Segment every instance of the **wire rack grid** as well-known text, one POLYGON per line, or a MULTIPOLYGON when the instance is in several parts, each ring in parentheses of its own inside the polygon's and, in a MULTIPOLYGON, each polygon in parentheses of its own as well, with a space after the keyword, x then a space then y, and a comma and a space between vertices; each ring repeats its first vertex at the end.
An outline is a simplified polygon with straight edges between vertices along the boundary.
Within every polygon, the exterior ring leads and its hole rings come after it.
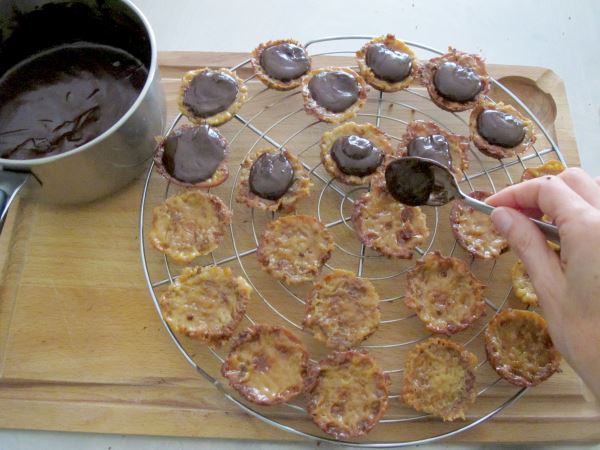
MULTIPOLYGON (((361 346, 386 364, 385 372, 396 378, 390 397, 391 407, 379 426, 365 439, 353 442, 340 442, 320 433, 306 418, 306 413, 300 399, 278 407, 264 408, 249 403, 228 387, 217 371, 226 354, 226 348, 207 347, 175 334, 163 319, 158 301, 161 291, 176 279, 178 268, 173 266, 166 256, 148 255, 145 229, 149 226, 148 210, 175 190, 174 186, 157 175, 152 164, 147 174, 141 199, 139 223, 141 260, 150 295, 161 320, 175 345, 190 365, 227 398, 247 413, 275 427, 306 438, 355 446, 384 448, 428 443, 456 435, 483 423, 516 401, 526 392, 525 388, 515 388, 502 383, 488 365, 480 342, 486 323, 476 323, 469 333, 461 333, 457 340, 479 354, 481 361, 478 365, 478 408, 466 423, 443 424, 426 414, 418 414, 401 405, 398 392, 399 378, 402 374, 402 358, 413 345, 428 338, 415 315, 402 306, 401 277, 413 266, 411 261, 393 262, 357 243, 349 217, 355 197, 368 190, 368 186, 350 187, 339 184, 324 171, 319 159, 319 138, 326 125, 305 115, 299 90, 281 93, 264 88, 251 73, 244 82, 252 87, 248 102, 228 127, 223 127, 231 146, 237 150, 240 162, 262 142, 278 148, 290 147, 300 158, 315 184, 315 194, 305 207, 332 231, 336 231, 336 251, 326 268, 352 268, 358 276, 370 279, 380 289, 382 312, 381 328, 386 328, 381 339, 369 339, 361 346), (426 420, 429 426, 419 436, 403 434, 403 427, 426 420), (253 104, 257 105, 248 117, 245 111, 253 104), (388 426, 387 431, 375 431, 388 426)), ((270 279, 253 265, 261 228, 277 215, 248 210, 235 211, 235 194, 240 172, 239 168, 221 194, 234 212, 234 219, 230 227, 230 243, 220 254, 214 252, 198 263, 208 265, 231 265, 249 281, 259 299, 245 316, 245 323, 265 322, 282 324, 311 341, 300 325, 306 290, 293 288, 270 279)), ((445 129, 461 134, 469 133, 465 114, 448 113, 435 108, 424 90, 412 87, 397 94, 371 93, 363 111, 358 114, 357 121, 371 122, 383 129, 394 143, 400 141, 404 127, 415 118, 435 121, 445 129)), ((503 185, 513 184, 528 165, 543 163, 550 156, 565 162, 550 133, 522 101, 498 81, 492 79, 493 91, 505 96, 533 120, 544 147, 507 161, 499 161, 484 157, 474 148, 470 149, 471 166, 460 183, 466 188, 495 191, 503 185)), ((425 208, 431 233, 428 242, 417 250, 419 256, 431 250, 468 259, 472 269, 495 293, 494 298, 486 298, 489 318, 510 303, 510 283, 506 276, 507 270, 497 268, 497 261, 485 262, 477 261, 457 246, 447 224, 448 208, 425 208)), ((306 44, 315 64, 321 58, 352 56, 356 50, 347 50, 349 43, 371 40, 373 36, 340 36, 313 40, 306 44), (323 51, 311 52, 320 45, 327 47, 323 51)), ((408 45, 429 56, 443 53, 424 45, 407 41, 408 45)), ((246 60, 230 69, 240 74, 250 68, 250 61, 246 60)), ((310 341, 311 355, 323 354, 324 350, 310 341)), ((166 133, 170 133, 183 119, 179 113, 166 133)))

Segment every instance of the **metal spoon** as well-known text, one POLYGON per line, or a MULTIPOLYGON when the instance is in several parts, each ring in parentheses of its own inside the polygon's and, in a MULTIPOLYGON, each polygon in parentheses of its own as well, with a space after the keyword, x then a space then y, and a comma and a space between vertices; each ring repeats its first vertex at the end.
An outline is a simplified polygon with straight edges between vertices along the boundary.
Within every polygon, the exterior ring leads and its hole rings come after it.
MULTIPOLYGON (((454 199, 460 199, 473 208, 489 216, 495 208, 486 203, 473 198, 461 191, 454 176, 447 167, 434 160, 424 158, 408 156, 396 159, 387 165, 385 176, 387 187, 391 194, 402 203, 414 206, 425 204, 431 206, 442 206, 454 199)), ((536 219, 530 218, 540 229, 545 235, 547 239, 557 243, 561 243, 557 227, 536 219)))

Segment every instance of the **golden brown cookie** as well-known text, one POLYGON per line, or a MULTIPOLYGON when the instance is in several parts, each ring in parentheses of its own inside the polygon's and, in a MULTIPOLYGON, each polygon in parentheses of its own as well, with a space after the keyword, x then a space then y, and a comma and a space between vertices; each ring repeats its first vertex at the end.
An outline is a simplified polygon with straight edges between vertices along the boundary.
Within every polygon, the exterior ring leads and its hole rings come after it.
POLYGON ((302 343, 292 332, 282 327, 259 324, 252 326, 240 333, 232 346, 229 354, 223 363, 221 370, 222 375, 229 380, 230 385, 248 400, 254 403, 262 405, 273 405, 286 402, 302 392, 308 363, 308 353, 302 343))
POLYGON ((379 296, 371 282, 367 279, 358 277, 349 271, 341 270, 336 270, 322 276, 315 282, 308 296, 303 324, 306 329, 312 330, 314 338, 323 343, 329 348, 340 350, 345 350, 358 345, 377 330, 380 322, 379 296))
POLYGON ((424 243, 429 234, 425 215, 419 207, 406 206, 394 199, 387 190, 381 176, 373 177, 371 191, 364 194, 355 202, 352 217, 354 228, 359 238, 364 245, 385 255, 391 257, 410 259, 416 247, 424 243))
POLYGON ((181 113, 187 117, 190 122, 197 124, 207 123, 213 126, 217 126, 231 120, 245 102, 247 97, 247 88, 241 79, 233 72, 225 68, 214 69, 205 67, 187 72, 182 79, 178 99, 178 105, 181 113))
POLYGON ((393 148, 386 134, 378 128, 371 124, 359 124, 352 122, 347 122, 322 135, 320 145, 322 163, 329 174, 343 183, 353 185, 359 185, 369 183, 371 178, 376 175, 378 167, 384 162, 385 157, 393 153, 393 148))
POLYGON ((165 319, 172 329, 189 337, 203 340, 213 344, 218 344, 231 336, 243 317, 253 290, 244 278, 234 276, 230 268, 209 266, 205 267, 185 267, 181 274, 160 298, 159 302, 165 319))
MULTIPOLYGON (((475 256, 484 259, 490 259, 497 258, 508 249, 508 243, 496 230, 489 216, 476 210, 460 200, 455 200, 450 213, 450 221, 453 232, 459 244, 466 250, 475 256)), ((484 191, 473 191, 467 195, 478 200, 483 201, 492 194, 484 191)))
POLYGON ((469 166, 468 161, 469 140, 467 137, 455 134, 445 130, 435 123, 421 120, 414 120, 408 124, 405 132, 398 147, 398 154, 401 156, 416 156, 433 159, 447 166, 448 159, 450 159, 450 169, 459 182, 463 177, 463 174, 469 166), (443 140, 433 139, 437 136, 441 136, 447 144, 447 148, 443 140), (419 142, 415 141, 416 137, 421 141, 424 137, 426 140, 419 142), (427 147, 433 147, 431 152, 427 147), (422 145, 414 145, 418 143, 422 145))
POLYGON ((366 102, 368 88, 363 78, 350 68, 346 67, 330 67, 311 70, 302 80, 302 93, 304 101, 304 108, 307 113, 315 116, 322 121, 337 124, 353 118, 366 102))
POLYGON ((485 312, 485 303, 483 297, 484 286, 471 272, 467 264, 460 259, 451 257, 444 257, 438 251, 428 253, 418 260, 413 268, 407 273, 406 280, 405 302, 406 306, 414 310, 429 330, 435 333, 450 335, 465 329, 485 312))
POLYGON ((204 124, 196 126, 183 125, 168 135, 157 138, 159 144, 154 159, 158 172, 168 180, 185 187, 208 188, 220 185, 228 178, 229 173, 227 163, 229 152, 229 143, 216 128, 204 124))
POLYGON ((516 154, 520 154, 524 153, 532 146, 536 139, 534 131, 533 122, 523 115, 511 105, 500 102, 496 103, 491 101, 482 101, 472 110, 469 121, 469 126, 471 139, 474 144, 482 153, 493 158, 500 159, 512 157, 516 154), (497 129, 491 136, 486 138, 482 133, 489 132, 493 132, 497 126, 502 124, 515 126, 520 124, 517 131, 522 130, 522 138, 509 135, 505 131, 498 133, 497 129), (487 128, 481 128, 482 113, 489 114, 490 111, 496 114, 508 115, 509 122, 490 122, 487 128), (513 140, 512 142, 499 143, 506 139, 513 140))
MULTIPOLYGON (((511 270, 511 277, 513 289, 516 297, 524 303, 528 305, 535 306, 539 306, 538 298, 532 283, 525 267, 521 260, 517 260, 511 270)), ((558 253, 560 252, 560 246, 552 242, 548 241, 547 242, 551 249, 558 253)))
POLYGON ((452 112, 464 111, 473 108, 488 93, 490 86, 490 80, 484 60, 478 55, 461 52, 449 46, 446 54, 431 59, 426 63, 421 65, 418 75, 421 83, 426 87, 433 102, 442 109, 452 112), (456 93, 452 99, 448 94, 442 95, 435 83, 437 72, 443 67, 447 67, 447 63, 454 64, 466 69, 473 74, 479 79, 479 90, 476 94, 474 90, 470 91, 475 95, 471 98, 465 98, 459 101, 456 93))
POLYGON ((565 167, 560 161, 556 160, 549 160, 543 164, 538 166, 525 169, 521 177, 521 181, 524 181, 543 176, 550 175, 557 175, 564 171, 565 167))
POLYGON ((499 375, 510 383, 520 386, 535 386, 548 378, 559 370, 560 360, 560 355, 554 346, 548 331, 546 321, 537 312, 521 310, 506 310, 499 313, 490 321, 485 333, 485 343, 486 351, 490 364, 499 375))
POLYGON ((468 351, 461 345, 446 339, 434 337, 415 346, 411 351, 405 364, 401 397, 404 402, 416 410, 432 414, 441 418, 445 421, 452 421, 456 419, 465 419, 466 410, 474 403, 476 398, 475 373, 477 358, 474 354, 468 351))
POLYGON ((310 194, 310 190, 313 184, 298 158, 293 153, 286 149, 279 150, 273 147, 267 147, 256 150, 253 154, 248 155, 241 164, 239 188, 235 199, 240 203, 244 203, 249 207, 274 212, 289 212, 294 210, 297 202, 310 194), (269 155, 283 155, 287 161, 293 173, 291 177, 291 183, 283 195, 278 198, 263 198, 253 192, 250 183, 250 179, 254 163, 265 154, 269 155))
POLYGON ((230 210, 217 196, 196 190, 189 190, 180 194, 169 197, 164 203, 154 208, 153 213, 152 228, 149 235, 150 241, 156 249, 164 253, 178 263, 189 263, 197 257, 208 254, 217 248, 223 240, 227 227, 230 223, 232 214, 230 210))
POLYGON ((377 37, 366 43, 356 54, 357 61, 359 66, 360 73, 367 83, 376 89, 386 92, 395 92, 407 88, 417 76, 419 64, 415 54, 403 41, 396 39, 394 35, 389 34, 377 37))
POLYGON ((268 41, 259 45, 252 51, 251 58, 251 63, 256 75, 267 87, 278 90, 285 91, 293 89, 300 86, 302 76, 306 74, 310 69, 311 63, 311 59, 305 47, 299 42, 293 39, 279 39, 268 41))
POLYGON ((383 373, 371 356, 364 352, 351 350, 343 352, 334 352, 314 366, 310 368, 306 384, 307 410, 315 424, 326 433, 331 435, 337 439, 343 439, 365 435, 377 424, 387 409, 388 399, 389 377, 383 373))
POLYGON ((318 276, 324 264, 330 257, 334 247, 334 241, 328 230, 315 217, 303 215, 289 215, 270 222, 262 235, 257 251, 257 258, 263 270, 279 280, 287 284, 298 284, 305 281, 310 281, 318 276))

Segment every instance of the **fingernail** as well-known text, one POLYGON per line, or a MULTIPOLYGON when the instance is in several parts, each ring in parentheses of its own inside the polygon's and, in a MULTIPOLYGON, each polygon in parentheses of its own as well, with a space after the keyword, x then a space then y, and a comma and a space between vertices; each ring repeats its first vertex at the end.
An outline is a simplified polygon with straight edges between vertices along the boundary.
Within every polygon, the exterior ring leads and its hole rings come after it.
POLYGON ((496 228, 502 235, 506 235, 511 226, 513 222, 513 218, 512 215, 508 209, 503 207, 499 207, 494 210, 491 215, 492 222, 496 228))

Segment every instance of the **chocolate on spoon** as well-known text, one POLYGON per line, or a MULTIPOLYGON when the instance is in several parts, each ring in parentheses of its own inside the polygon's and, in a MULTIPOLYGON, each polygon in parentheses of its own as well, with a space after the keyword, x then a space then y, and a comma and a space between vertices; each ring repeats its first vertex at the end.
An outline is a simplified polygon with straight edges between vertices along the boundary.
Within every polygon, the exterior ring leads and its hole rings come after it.
MULTIPOLYGON (((424 205, 433 206, 442 206, 455 199, 460 199, 475 209, 486 214, 490 215, 494 208, 486 203, 470 197, 461 191, 455 178, 448 168, 436 161, 424 158, 407 156, 395 159, 387 165, 385 172, 385 178, 388 191, 397 200, 407 205, 414 206, 424 205)), ((534 219, 530 218, 551 241, 559 243, 560 241, 557 227, 553 225, 534 219)))

